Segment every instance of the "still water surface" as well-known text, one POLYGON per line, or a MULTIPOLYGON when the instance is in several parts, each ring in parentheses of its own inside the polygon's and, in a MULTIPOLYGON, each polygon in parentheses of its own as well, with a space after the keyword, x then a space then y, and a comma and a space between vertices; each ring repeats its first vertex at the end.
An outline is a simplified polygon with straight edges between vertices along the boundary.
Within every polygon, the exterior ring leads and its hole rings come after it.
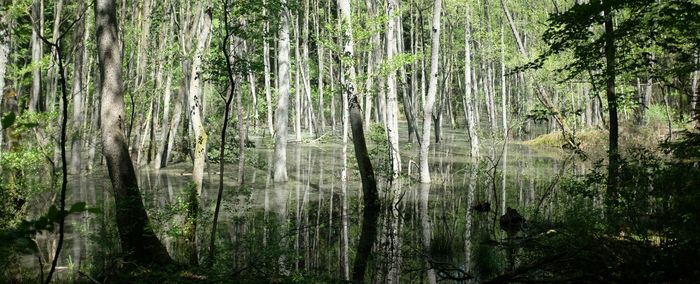
MULTIPOLYGON (((510 206, 527 217, 537 208, 546 214, 555 193, 552 186, 562 173, 584 173, 586 165, 567 158, 568 154, 552 149, 533 148, 517 143, 487 142, 483 145, 479 162, 468 157, 468 141, 462 132, 446 130, 443 141, 431 150, 433 185, 423 185, 417 182, 417 145, 402 144, 403 177, 389 185, 383 178, 379 181, 382 208, 377 221, 378 232, 367 267, 367 280, 373 282, 427 282, 474 277, 471 281, 487 279, 519 263, 512 253, 498 244, 509 238, 494 221, 510 206), (481 213, 470 209, 474 204, 491 203, 491 213, 481 213)), ((219 265, 232 273, 254 274, 273 279, 277 276, 295 274, 323 279, 348 279, 360 238, 363 207, 359 179, 352 153, 349 154, 349 182, 341 182, 343 167, 341 144, 291 144, 287 147, 289 183, 275 184, 268 173, 268 166, 273 164, 273 150, 260 146, 248 149, 244 187, 237 187, 235 165, 226 165, 225 190, 218 230, 219 265)), ((74 215, 68 219, 65 246, 60 260, 58 277, 69 281, 78 277, 77 271, 100 271, 106 269, 119 253, 114 217, 113 198, 108 176, 104 170, 88 175, 71 177, 67 204, 82 201, 102 209, 102 213, 74 215)), ((186 198, 185 190, 191 185, 190 163, 180 163, 158 171, 144 166, 137 171, 144 202, 160 238, 176 260, 186 262, 188 247, 184 241, 186 234, 183 215, 186 198)), ((206 249, 218 184, 218 165, 210 164, 206 171, 197 236, 201 261, 206 255, 206 249)), ((42 235, 37 240, 44 254, 55 242, 55 236, 42 235)), ((24 261, 35 266, 35 256, 26 256, 24 261)))

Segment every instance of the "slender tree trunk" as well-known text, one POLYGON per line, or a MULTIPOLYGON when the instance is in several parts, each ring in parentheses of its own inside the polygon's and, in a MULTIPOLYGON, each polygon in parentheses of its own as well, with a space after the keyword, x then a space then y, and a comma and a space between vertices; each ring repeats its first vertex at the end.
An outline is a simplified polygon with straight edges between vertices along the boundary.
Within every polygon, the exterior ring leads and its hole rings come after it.
MULTIPOLYGON (((696 130, 700 130, 700 99, 698 95, 698 82, 700 79, 700 71, 696 71, 691 73, 691 98, 690 96, 691 108, 692 108, 691 113, 692 118, 695 123, 696 130)), ((695 60, 696 66, 700 61, 700 55, 696 54, 695 60)))
MULTIPOLYGON (((3 13, 0 16, 0 106, 4 105, 5 91, 5 77, 8 64, 9 60, 10 46, 10 21, 8 13, 3 13)), ((2 152, 2 146, 4 129, 0 125, 0 152, 2 152)), ((3 115, 4 110, 0 107, 0 115, 3 115)))
MULTIPOLYGON (((420 186, 419 201, 420 218, 421 228, 421 234, 422 248, 426 251, 430 251, 431 247, 431 241, 432 237, 431 228, 432 227, 428 210, 428 205, 430 188, 430 184, 426 183, 422 183, 420 186)), ((436 276, 436 271, 432 268, 430 262, 426 265, 429 267, 427 273, 428 283, 433 284, 437 283, 436 276)))
POLYGON ((431 58, 430 79, 428 91, 424 106, 423 127, 423 135, 420 150, 420 179, 421 183, 430 183, 431 181, 428 157, 430 142, 431 121, 434 107, 438 84, 439 53, 440 45, 440 19, 442 0, 435 0, 435 3, 433 11, 432 30, 432 43, 431 58))
MULTIPOLYGON (((93 101, 93 106, 91 124, 91 130, 89 146, 88 155, 88 161, 87 170, 92 171, 94 167, 95 157, 96 157, 97 141, 100 138, 95 133, 99 128, 101 118, 100 116, 101 102, 100 98, 101 96, 99 92, 101 91, 101 80, 99 70, 96 70, 94 82, 93 101)), ((100 155, 100 160, 102 157, 100 155)))
POLYGON ((81 170, 81 159, 82 145, 81 141, 82 135, 81 127, 83 120, 83 109, 81 103, 83 99, 83 67, 84 45, 85 19, 80 11, 84 10, 84 0, 78 0, 78 22, 74 31, 75 55, 72 90, 73 110, 73 128, 71 140, 71 157, 70 172, 73 174, 79 174, 81 170))
POLYGON ((605 73, 606 79, 606 94, 608 101, 609 127, 609 147, 608 152, 609 158, 607 187, 607 193, 609 201, 616 202, 617 200, 618 178, 619 174, 618 167, 618 116, 617 109, 618 107, 617 96, 615 92, 615 86, 616 68, 615 63, 616 53, 615 40, 613 32, 613 17, 609 7, 604 10, 605 23, 604 21, 605 31, 605 45, 604 49, 605 53, 606 67, 605 73))
POLYGON ((151 4, 152 0, 144 0, 142 3, 142 13, 140 26, 141 30, 141 36, 139 40, 138 47, 137 59, 136 74, 136 84, 137 88, 141 87, 145 83, 146 79, 147 67, 147 52, 149 45, 150 35, 151 13, 151 4))
MULTIPOLYGON (((47 73, 46 88, 48 92, 47 107, 48 111, 54 111, 55 107, 56 97, 56 86, 57 80, 55 62, 54 63, 56 52, 55 47, 51 47, 51 63, 49 66, 47 73)), ((63 4, 63 0, 58 0, 55 5, 54 12, 53 10, 54 16, 52 35, 52 42, 56 42, 58 38, 59 34, 59 30, 62 14, 63 4)))
POLYGON ((126 258, 137 262, 142 265, 163 264, 172 262, 169 255, 151 229, 147 215, 142 203, 134 168, 127 149, 126 138, 123 131, 124 113, 123 88, 121 76, 121 55, 119 50, 117 21, 114 0, 96 0, 95 9, 97 40, 101 85, 102 106, 101 111, 101 128, 103 144, 103 153, 106 158, 108 170, 114 191, 116 210, 117 225, 121 241, 122 251, 126 254, 126 258))
POLYGON ((286 153, 287 136, 288 122, 289 92, 290 84, 289 80, 290 72, 289 45, 289 12, 286 6, 286 0, 282 0, 282 9, 280 13, 280 28, 278 32, 278 45, 277 49, 278 71, 278 100, 275 125, 275 151, 274 182, 287 182, 286 153))
POLYGON ((31 40, 31 60, 33 64, 37 64, 32 68, 32 81, 31 90, 28 108, 29 112, 34 112, 42 110, 40 105, 41 97, 41 72, 40 63, 43 53, 43 45, 40 38, 43 28, 41 24, 43 12, 42 11, 42 0, 33 0, 31 8, 31 13, 33 20, 33 26, 31 40))
POLYGON ((294 17, 295 19, 294 27, 295 47, 294 45, 295 54, 294 54, 296 63, 294 67, 295 67, 295 103, 294 124, 295 134, 297 142, 301 142, 301 120, 302 116, 301 103, 301 95, 300 78, 301 70, 300 57, 301 57, 299 33, 299 17, 298 15, 294 17))
POLYGON ((505 52, 504 37, 503 26, 501 26, 501 35, 500 39, 501 47, 501 60, 500 64, 501 68, 501 100, 502 114, 501 116, 502 120, 502 124, 503 136, 506 141, 508 135, 507 114, 507 100, 505 66, 505 52))
POLYGON ((472 88, 471 45, 471 19, 470 15, 469 4, 467 4, 467 9, 466 13, 467 21, 466 19, 467 24, 465 28, 465 95, 463 99, 463 104, 468 133, 470 140, 470 153, 471 157, 479 157, 479 139, 477 133, 477 127, 474 115, 474 105, 475 101, 472 97, 472 88))
MULTIPOLYGON (((401 161, 399 149, 398 116, 397 88, 396 83, 396 71, 394 70, 389 72, 387 79, 387 105, 386 114, 387 112, 386 130, 388 138, 389 154, 391 162, 392 172, 392 179, 396 179, 401 171, 401 161)), ((399 10, 398 4, 396 0, 389 0, 387 4, 386 13, 388 19, 386 35, 387 36, 386 47, 387 60, 392 60, 397 53, 397 41, 396 37, 397 21, 399 10)))
MULTIPOLYGON (((225 35, 221 44, 221 50, 226 61, 228 80, 229 86, 227 92, 227 97, 225 100, 225 105, 222 129, 220 134, 219 173, 219 185, 214 214, 210 239, 208 266, 213 266, 215 257, 215 243, 218 219, 224 186, 224 156, 226 145, 226 133, 230 117, 230 108, 234 94, 239 85, 240 81, 236 82, 232 66, 232 58, 229 42, 231 35, 229 31, 229 12, 228 8, 229 2, 226 0, 224 3, 224 25, 225 35)), ((242 185, 242 176, 239 176, 239 185, 242 185)), ((241 108, 240 103, 240 99, 238 99, 239 109, 241 108)), ((269 86, 269 81, 266 81, 268 88, 269 86)), ((239 113, 239 120, 241 115, 239 113)), ((268 179, 269 182, 269 174, 268 179)))
POLYGON ((326 124, 327 124, 325 115, 324 88, 324 49, 321 42, 321 37, 324 35, 321 31, 322 21, 321 17, 320 0, 317 0, 315 6, 316 4, 315 30, 317 51, 318 73, 317 91, 318 93, 318 119, 320 126, 320 131, 325 134, 326 124))
MULTIPOLYGON (((365 211, 379 211, 379 205, 378 193, 374 173, 367 149, 364 135, 363 122, 358 99, 356 92, 356 77, 354 63, 354 42, 352 34, 350 0, 338 0, 338 4, 340 12, 342 37, 342 44, 344 57, 342 61, 343 67, 343 91, 348 101, 348 108, 346 112, 352 131, 355 154, 361 178, 365 211)), ((354 261, 352 273, 352 281, 358 283, 362 283, 363 281, 368 258, 375 240, 377 231, 376 222, 371 223, 372 220, 364 219, 362 224, 364 232, 360 241, 358 249, 358 253, 354 261)))
POLYGON ((164 158, 167 159, 167 155, 166 151, 171 129, 169 124, 170 120, 171 87, 172 83, 172 72, 169 72, 166 79, 163 102, 163 113, 161 127, 160 140, 158 144, 157 150, 154 163, 154 167, 157 169, 163 168, 165 163, 164 158))
POLYGON ((171 156, 172 152, 174 148, 177 135, 178 128, 179 128, 183 112, 183 103, 186 99, 185 80, 183 77, 183 81, 177 93, 178 94, 174 100, 175 104, 173 110, 173 116, 169 126, 167 141, 166 147, 165 147, 161 161, 161 168, 166 167, 171 156))
MULTIPOLYGON (((245 170, 244 172, 245 160, 245 148, 247 137, 246 133, 247 129, 247 120, 244 114, 243 97, 244 93, 239 87, 238 89, 236 99, 237 108, 238 144, 239 148, 238 159, 238 184, 241 188, 244 184, 245 170)), ((240 85, 241 80, 240 76, 237 76, 235 82, 236 85, 240 85)), ((248 55, 251 56, 252 54, 248 55)))
MULTIPOLYGON (((379 46, 380 40, 380 34, 376 32, 372 34, 370 41, 370 51, 368 52, 367 61, 365 93, 364 110, 364 127, 369 128, 371 122, 372 106, 373 100, 372 95, 375 91, 374 80, 375 76, 373 71, 375 60, 379 60, 379 50, 381 50, 379 46)), ((377 9, 374 5, 374 0, 366 0, 367 11, 374 17, 377 18, 377 9)))
MULTIPOLYGON (((265 19, 264 27, 263 48, 264 79, 265 95, 267 111, 267 126, 269 134, 274 135, 273 112, 273 104, 271 94, 270 75, 271 71, 270 66, 270 51, 268 39, 269 27, 269 22, 265 19)), ((263 16, 266 17, 267 15, 266 3, 263 3, 263 16)))

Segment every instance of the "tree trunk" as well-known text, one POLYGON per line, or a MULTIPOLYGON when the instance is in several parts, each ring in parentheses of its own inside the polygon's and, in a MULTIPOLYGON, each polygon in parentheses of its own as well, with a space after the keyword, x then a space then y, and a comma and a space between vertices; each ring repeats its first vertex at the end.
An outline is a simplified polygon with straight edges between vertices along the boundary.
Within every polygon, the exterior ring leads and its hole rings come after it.
MULTIPOLYGON (((5 76, 9 59, 10 45, 10 38, 9 17, 8 13, 3 13, 0 17, 0 106, 4 105, 5 91, 5 76)), ((4 129, 0 125, 0 152, 2 152, 2 146, 4 129)), ((2 115, 4 110, 0 107, 0 116, 2 115)))
MULTIPOLYGON (((266 20, 264 24, 264 33, 265 35, 263 39, 263 53, 264 75, 264 83, 265 93, 267 112, 267 126, 269 134, 272 135, 274 134, 273 114, 273 104, 271 96, 270 73, 271 73, 270 64, 270 50, 267 35, 269 32, 269 22, 266 20)), ((264 18, 267 14, 267 9, 263 8, 263 12, 264 18)), ((265 3, 262 6, 267 7, 265 3)))
MULTIPOLYGON (((72 90, 73 112, 73 131, 71 137, 71 157, 70 172, 73 174, 79 174, 81 170, 81 159, 82 145, 81 141, 82 135, 81 127, 83 120, 83 113, 84 111, 81 103, 83 99, 83 59, 85 46, 83 41, 85 29, 85 17, 79 14, 74 33, 75 55, 72 90)), ((84 10, 84 0, 78 0, 78 11, 84 10)))
POLYGON ((29 112, 34 112, 42 110, 40 105, 41 97, 41 70, 40 63, 42 58, 43 52, 42 53, 43 45, 40 38, 41 34, 40 33, 43 29, 41 22, 43 22, 41 18, 42 14, 42 0, 33 0, 31 8, 31 14, 33 19, 32 25, 35 27, 32 29, 31 44, 31 58, 32 64, 37 64, 32 67, 32 81, 31 90, 28 108, 29 112))
MULTIPOLYGON (((237 88, 236 104, 237 106, 238 146, 239 146, 238 159, 238 185, 242 187, 244 183, 244 172, 245 160, 245 148, 247 137, 246 133, 247 129, 247 120, 244 114, 243 97, 244 93, 241 88, 237 88)), ((235 85, 240 85, 241 80, 240 76, 236 76, 235 85)), ((252 57, 251 54, 248 55, 252 57)))
POLYGON ((167 153, 165 152, 171 128, 169 127, 170 115, 171 92, 172 76, 172 72, 169 72, 166 79, 163 102, 163 113, 161 127, 160 140, 158 144, 157 150, 154 163, 154 167, 157 169, 164 167, 164 163, 163 158, 167 159, 167 153))
MULTIPOLYGON (((343 67, 343 75, 342 79, 343 87, 343 92, 348 101, 348 108, 346 112, 352 129, 354 149, 357 162, 361 178, 365 211, 379 211, 379 205, 378 193, 374 173, 367 149, 364 135, 363 122, 360 106, 356 92, 356 77, 354 63, 354 44, 352 33, 350 2, 349 0, 338 0, 338 4, 340 12, 342 37, 342 44, 344 57, 342 61, 343 67)), ((358 248, 358 253, 354 261, 352 273, 352 281, 356 283, 363 283, 368 258, 373 246, 377 231, 376 224, 372 225, 371 220, 363 219, 363 238, 368 241, 360 241, 361 247, 358 248)))
MULTIPOLYGON (((700 131, 700 99, 698 95, 698 82, 700 78, 700 71, 696 71, 691 73, 691 96, 690 100, 692 109, 691 111, 692 119, 695 123, 695 129, 700 131)), ((699 62, 700 64, 699 60, 700 56, 696 55, 695 60, 696 66, 699 62)))
POLYGON ((204 164, 207 142, 207 134, 202 123, 201 110, 203 99, 201 89, 201 76, 198 74, 201 72, 202 58, 204 54, 211 27, 211 18, 210 14, 202 9, 200 16, 200 25, 198 35, 196 48, 192 60, 190 75, 190 80, 188 96, 188 106, 190 115, 190 119, 194 136, 194 155, 193 178, 197 194, 201 196, 204 164))
POLYGON ((432 31, 432 41, 430 78, 428 90, 424 106, 423 127, 423 135, 420 150, 420 179, 421 183, 430 183, 431 181, 428 157, 430 142, 430 137, 433 109, 435 103, 438 81, 439 56, 440 42, 440 19, 442 0, 435 0, 435 5, 433 10, 432 31))
POLYGON ((505 141, 508 139, 507 110, 506 78, 505 71, 505 52, 504 37, 503 26, 501 26, 501 34, 500 38, 501 48, 501 63, 500 61, 501 69, 501 98, 502 116, 501 114, 502 122, 503 137, 505 141))
POLYGON ((606 67, 605 73, 606 79, 606 94, 608 101, 609 127, 609 143, 608 156, 609 160, 607 186, 607 195, 611 202, 616 202, 616 197, 619 180, 618 179, 619 174, 618 167, 618 116, 617 111, 618 105, 617 96, 615 92, 615 84, 616 70, 615 61, 616 53, 615 40, 613 32, 613 17, 609 7, 604 10, 605 23, 604 21, 605 31, 605 45, 604 49, 605 53, 606 67))
MULTIPOLYGON (((56 52, 55 47, 51 47, 51 63, 49 66, 47 73, 47 82, 46 86, 48 91, 48 99, 47 103, 48 105, 47 109, 50 111, 54 111, 55 107, 56 97, 56 86, 57 80, 55 62, 54 63, 56 52)), ((54 12, 54 17, 52 35, 52 42, 56 42, 58 38, 63 6, 63 0, 58 0, 55 5, 54 12)))
POLYGON ((166 167, 171 156, 173 148, 174 148, 177 135, 177 131, 180 125, 182 115, 183 111, 183 102, 186 98, 185 83, 184 77, 181 85, 179 90, 177 91, 178 95, 175 99, 175 103, 173 111, 173 117, 170 123, 168 132, 167 137, 167 144, 164 150, 163 155, 161 159, 161 168, 166 167))
MULTIPOLYGON (((94 167, 94 163, 95 161, 98 135, 94 132, 99 129, 100 121, 101 117, 100 116, 101 102, 100 97, 101 86, 100 88, 101 80, 99 70, 96 70, 94 82, 93 101, 93 106, 91 124, 90 128, 91 128, 89 147, 88 154, 88 161, 87 170, 92 171, 94 167)), ((100 159, 102 158, 100 155, 100 159)))
POLYGON ((286 0, 282 0, 282 9, 280 13, 280 28, 278 32, 278 46, 277 51, 278 69, 278 73, 277 77, 279 86, 278 91, 278 101, 276 113, 275 130, 275 151, 274 178, 274 182, 283 182, 287 181, 286 154, 288 119, 289 95, 290 81, 289 82, 290 70, 289 47, 289 12, 286 6, 286 0))
POLYGON ((301 120, 302 116, 301 103, 301 94, 300 79, 301 69, 300 58, 301 56, 299 34, 299 19, 298 14, 295 18, 294 30, 295 42, 294 50, 295 48, 295 58, 296 62, 295 67, 295 103, 294 124, 295 134, 297 142, 301 142, 301 120))
MULTIPOLYGON (((391 162, 392 174, 391 172, 392 179, 396 179, 401 171, 401 161, 399 149, 398 116, 397 90, 396 81, 396 70, 390 70, 387 79, 387 119, 385 123, 389 146, 389 155, 391 162)), ((397 0, 389 0, 386 7, 386 15, 388 19, 386 35, 386 52, 388 61, 392 60, 397 53, 397 41, 396 37, 397 21, 399 10, 397 0)))
POLYGON ((101 84, 102 105, 101 110, 101 128, 103 144, 103 153, 107 161, 108 170, 113 187, 115 199, 117 225, 121 241, 122 249, 127 259, 134 261, 142 265, 161 264, 171 263, 171 260, 166 250, 157 238, 151 229, 147 215, 142 203, 135 172, 127 147, 126 140, 123 130, 124 112, 123 89, 121 75, 121 55, 119 50, 117 21, 114 0, 96 0, 95 10, 97 38, 101 84))
POLYGON ((476 157, 479 155, 479 139, 477 133, 477 127, 474 115, 474 105, 475 101, 472 97, 471 50, 471 24, 469 7, 468 4, 466 13, 467 19, 467 24, 465 28, 465 95, 463 99, 463 104, 468 133, 470 140, 470 157, 476 157))

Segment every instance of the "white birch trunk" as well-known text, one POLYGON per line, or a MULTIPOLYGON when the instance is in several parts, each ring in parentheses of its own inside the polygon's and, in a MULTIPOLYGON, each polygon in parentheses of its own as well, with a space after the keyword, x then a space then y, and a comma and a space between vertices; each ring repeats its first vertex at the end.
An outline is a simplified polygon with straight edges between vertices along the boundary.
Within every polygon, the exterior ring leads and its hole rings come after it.
POLYGON ((431 59, 430 78, 428 90, 424 105, 423 128, 423 135, 420 150, 420 179, 421 183, 430 183, 431 181, 428 157, 429 151, 433 108, 435 103, 438 81, 439 56, 440 40, 440 19, 442 0, 435 0, 432 24, 432 42, 431 59))

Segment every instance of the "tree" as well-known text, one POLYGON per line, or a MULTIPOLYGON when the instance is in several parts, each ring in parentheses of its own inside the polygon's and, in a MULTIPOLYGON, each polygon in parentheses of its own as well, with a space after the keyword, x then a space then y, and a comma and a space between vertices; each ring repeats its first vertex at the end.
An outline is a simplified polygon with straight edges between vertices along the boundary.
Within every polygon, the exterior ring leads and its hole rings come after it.
POLYGON ((40 63, 42 56, 43 50, 41 38, 43 35, 43 1, 37 0, 33 0, 31 8, 31 12, 33 23, 31 42, 31 52, 32 56, 31 59, 33 64, 37 64, 32 69, 32 80, 31 93, 28 108, 28 110, 33 112, 42 110, 41 103, 41 72, 40 63))
MULTIPOLYGON (((354 65, 354 46, 350 1, 348 0, 338 0, 338 4, 340 12, 340 22, 342 34, 342 58, 343 76, 341 81, 343 86, 342 90, 348 101, 348 109, 345 111, 349 117, 349 122, 352 132, 355 155, 360 173, 362 184, 364 206, 366 211, 379 211, 379 202, 375 176, 366 145, 363 126, 363 120, 356 91, 356 73, 354 65)), ((363 228, 363 238, 360 242, 364 247, 358 249, 358 253, 354 261, 352 275, 352 281, 356 283, 363 283, 368 258, 375 239, 377 230, 376 225, 376 221, 364 219, 362 224, 363 228)))
POLYGON ((288 124, 289 93, 290 83, 289 79, 290 73, 289 44, 289 11, 287 5, 286 0, 282 0, 280 14, 280 28, 278 32, 278 49, 277 47, 278 72, 277 76, 279 85, 278 94, 278 101, 276 113, 275 136, 275 161, 273 175, 275 182, 287 182, 286 151, 288 124))
MULTIPOLYGON (((396 77, 396 70, 390 70, 386 80, 387 86, 386 125, 386 130, 388 138, 389 154, 391 163, 392 175, 392 179, 397 178, 401 170, 401 161, 399 149, 398 116, 397 86, 396 77)), ((397 24, 399 13, 397 0, 389 0, 386 7, 386 13, 388 18, 386 36, 387 34, 386 47, 387 60, 392 60, 397 53, 397 24)))
POLYGON ((477 132, 477 128, 474 110, 474 101, 472 97, 472 87, 471 40, 471 28, 470 9, 469 4, 466 4, 466 14, 465 41, 465 95, 463 99, 463 105, 469 138, 470 138, 470 153, 471 157, 475 157, 479 155, 479 141, 477 132))
MULTIPOLYGON (((5 78, 10 52, 10 41, 9 43, 10 34, 9 23, 10 19, 9 14, 4 8, 0 8, 0 95, 4 98, 5 78)), ((2 138, 0 137, 0 143, 2 138)))
MULTIPOLYGON (((80 157, 82 148, 81 135, 81 126, 83 119, 83 112, 86 111, 82 109, 83 91, 83 70, 84 50, 85 48, 83 40, 85 31, 85 20, 82 14, 79 14, 74 37, 74 43, 76 43, 72 91, 73 99, 73 133, 71 139, 71 160, 70 169, 73 174, 80 173, 81 169, 81 159, 80 157)), ((84 11, 84 0, 78 0, 79 11, 84 11)))
POLYGON ((128 259, 143 265, 160 264, 166 264, 172 262, 165 248, 155 235, 149 223, 148 217, 142 203, 135 172, 128 150, 124 131, 124 112, 123 85, 121 77, 121 54, 119 49, 117 20, 114 0, 96 0, 95 7, 96 31, 101 87, 102 104, 101 111, 101 126, 103 150, 114 192, 115 200, 117 224, 121 242, 122 250, 128 259))
POLYGON ((557 71, 569 73, 566 79, 573 79, 582 74, 590 78, 593 85, 604 82, 608 106, 609 123, 608 168, 607 193, 610 201, 617 202, 617 188, 619 184, 619 136, 618 107, 621 95, 616 92, 616 77, 624 74, 634 76, 640 72, 650 72, 658 78, 671 74, 679 77, 693 72, 698 69, 697 63, 690 60, 673 60, 671 65, 664 65, 649 51, 657 47, 671 56, 689 59, 697 52, 698 28, 700 5, 686 1, 631 1, 607 0, 584 3, 577 3, 565 12, 552 15, 549 20, 549 26, 543 37, 549 46, 548 50, 534 62, 530 66, 542 66, 543 61, 565 51, 571 52, 573 58, 557 71), (593 28, 601 26, 603 31, 597 31, 593 28), (684 19, 682 24, 677 19, 684 19))
POLYGON ((423 133, 422 142, 420 146, 420 179, 421 183, 430 183, 431 181, 428 157, 429 153, 431 124, 433 115, 433 110, 436 98, 438 83, 439 55, 440 43, 440 21, 442 0, 435 0, 435 3, 433 11, 432 30, 431 62, 429 84, 428 91, 424 105, 423 128, 423 133))
POLYGON ((190 78, 188 97, 190 117, 192 128, 194 135, 194 155, 193 178, 198 195, 201 195, 205 155, 208 136, 203 125, 201 115, 201 105, 203 101, 201 89, 201 76, 200 76, 202 61, 202 57, 204 54, 211 28, 211 12, 202 8, 200 15, 200 23, 197 41, 191 65, 190 78))

